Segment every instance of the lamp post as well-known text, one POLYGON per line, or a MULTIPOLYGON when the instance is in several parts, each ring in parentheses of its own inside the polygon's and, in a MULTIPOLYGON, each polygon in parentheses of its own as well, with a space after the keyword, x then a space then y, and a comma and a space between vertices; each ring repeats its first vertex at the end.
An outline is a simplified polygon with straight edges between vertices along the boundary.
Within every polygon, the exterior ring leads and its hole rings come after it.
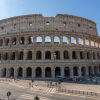
POLYGON ((8 100, 9 100, 9 96, 11 95, 11 92, 9 91, 7 92, 8 100))

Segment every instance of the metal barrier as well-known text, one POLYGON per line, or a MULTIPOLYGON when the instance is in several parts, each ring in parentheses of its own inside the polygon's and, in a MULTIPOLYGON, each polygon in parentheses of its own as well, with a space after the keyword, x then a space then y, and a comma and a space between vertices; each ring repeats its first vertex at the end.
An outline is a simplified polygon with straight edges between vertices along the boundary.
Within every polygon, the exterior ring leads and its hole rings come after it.
POLYGON ((69 90, 61 88, 57 88, 57 91, 60 92, 68 94, 72 94, 77 95, 87 96, 100 97, 100 93, 90 92, 83 91, 73 90, 69 90))

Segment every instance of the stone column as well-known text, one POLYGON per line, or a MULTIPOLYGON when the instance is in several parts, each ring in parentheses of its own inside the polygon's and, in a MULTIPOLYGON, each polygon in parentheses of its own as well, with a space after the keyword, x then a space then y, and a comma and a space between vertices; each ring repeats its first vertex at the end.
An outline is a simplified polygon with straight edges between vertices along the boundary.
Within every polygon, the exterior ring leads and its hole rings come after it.
POLYGON ((63 41, 63 37, 61 36, 60 36, 60 43, 61 45, 63 41))
POLYGON ((64 66, 61 66, 61 76, 64 77, 64 66))
POLYGON ((73 67, 72 66, 68 67, 70 68, 70 77, 73 77, 74 76, 73 71, 73 67))
POLYGON ((52 73, 52 79, 55 79, 55 67, 52 66, 52 71, 51 69, 52 73))
POLYGON ((9 68, 6 68, 6 77, 9 77, 9 68))
POLYGON ((35 77, 35 69, 33 65, 32 70, 32 79, 36 78, 35 77))
POLYGON ((46 51, 42 50, 42 60, 45 60, 45 52, 46 51))
POLYGON ((3 46, 5 46, 5 37, 3 37, 3 46))
POLYGON ((45 77, 45 68, 46 67, 42 66, 42 79, 46 78, 45 77))
POLYGON ((27 34, 26 36, 25 34, 24 40, 24 44, 27 45, 29 43, 28 38, 27 34))
POLYGON ((26 78, 26 68, 23 68, 23 78, 26 78))
POLYGON ((89 73, 87 65, 85 68, 86 68, 86 76, 89 76, 89 73))
POLYGON ((24 60, 28 59, 27 58, 27 50, 24 50, 24 60))
POLYGON ((91 66, 92 73, 94 76, 94 66, 91 66))
POLYGON ((81 66, 79 66, 78 69, 78 76, 81 77, 82 76, 81 71, 81 66))
POLYGON ((67 51, 69 52, 69 59, 72 60, 72 50, 67 51))
POLYGON ((45 42, 45 36, 43 34, 42 39, 42 44, 46 43, 45 42))
POLYGON ((14 71, 14 78, 17 78, 17 68, 15 66, 14 71))
POLYGON ((76 51, 77 60, 78 59, 80 59, 80 51, 76 51))
POLYGON ((60 59, 63 60, 64 60, 64 54, 63 56, 64 51, 62 50, 60 50, 60 59))
POLYGON ((71 44, 71 37, 69 36, 67 37, 68 41, 68 42, 66 43, 71 44))

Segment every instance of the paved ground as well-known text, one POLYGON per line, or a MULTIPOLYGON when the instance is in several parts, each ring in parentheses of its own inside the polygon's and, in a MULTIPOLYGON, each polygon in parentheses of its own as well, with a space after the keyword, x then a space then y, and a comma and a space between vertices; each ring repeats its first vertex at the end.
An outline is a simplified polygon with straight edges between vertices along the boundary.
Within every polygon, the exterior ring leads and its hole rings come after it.
MULTIPOLYGON (((58 93, 56 90, 56 87, 55 86, 51 87, 47 87, 47 83, 43 81, 35 81, 33 85, 33 87, 29 87, 29 82, 31 81, 26 81, 25 80, 21 81, 13 82, 15 81, 7 82, 9 81, 5 82, 7 81, 0 81, 0 95, 1 99, 5 98, 5 100, 7 100, 7 96, 6 95, 7 91, 11 91, 12 93, 11 98, 10 96, 10 100, 13 98, 16 98, 16 100, 34 100, 34 98, 37 94, 39 96, 40 100, 100 100, 100 98, 89 97, 79 96, 75 95, 77 96, 73 95, 75 96, 71 95, 62 93, 58 93)), ((62 86, 71 89, 83 89, 83 88, 83 86, 87 86, 88 87, 92 89, 92 90, 99 91, 100 87, 98 86, 89 85, 89 86, 81 84, 68 83, 64 84, 66 83, 62 83, 62 86), (80 86, 79 87, 79 88, 76 87, 80 86)), ((85 91, 86 89, 86 87, 84 89, 85 91)), ((87 89, 88 91, 88 88, 87 89)))

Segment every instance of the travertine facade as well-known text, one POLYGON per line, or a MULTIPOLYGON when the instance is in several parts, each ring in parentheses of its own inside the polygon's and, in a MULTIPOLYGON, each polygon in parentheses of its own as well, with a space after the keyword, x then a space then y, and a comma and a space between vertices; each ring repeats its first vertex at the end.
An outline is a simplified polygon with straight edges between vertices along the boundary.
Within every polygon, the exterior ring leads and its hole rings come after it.
POLYGON ((100 75, 100 39, 98 35, 96 27, 96 23, 93 22, 87 19, 75 16, 58 14, 54 17, 44 17, 41 15, 29 15, 21 16, 5 19, 0 21, 0 76, 3 77, 28 78, 33 79, 35 78, 42 79, 55 79, 57 75, 58 76, 72 77, 75 76, 83 76, 100 75))

